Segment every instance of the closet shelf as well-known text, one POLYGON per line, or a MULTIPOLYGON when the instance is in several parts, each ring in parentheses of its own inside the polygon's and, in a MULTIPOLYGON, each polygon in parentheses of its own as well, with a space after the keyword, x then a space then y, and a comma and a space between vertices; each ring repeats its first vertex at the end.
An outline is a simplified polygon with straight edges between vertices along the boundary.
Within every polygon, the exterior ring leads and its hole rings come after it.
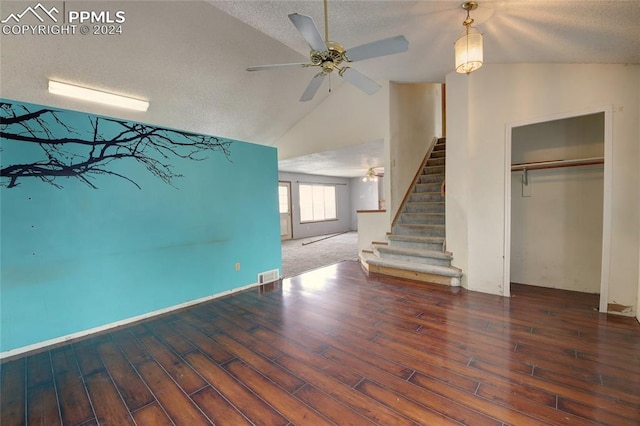
POLYGON ((526 171, 544 169, 568 167, 584 166, 591 165, 604 164, 604 157, 595 157, 589 158, 563 160, 558 160, 524 163, 511 164, 511 171, 526 171))

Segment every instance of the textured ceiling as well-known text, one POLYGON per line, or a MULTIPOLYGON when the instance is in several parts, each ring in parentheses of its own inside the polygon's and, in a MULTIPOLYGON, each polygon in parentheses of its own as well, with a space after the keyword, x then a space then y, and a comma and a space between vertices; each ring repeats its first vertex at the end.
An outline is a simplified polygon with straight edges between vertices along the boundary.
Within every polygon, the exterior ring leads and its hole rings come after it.
POLYGON ((279 170, 289 172, 344 177, 351 177, 364 176, 366 171, 370 168, 375 168, 376 173, 384 173, 385 156, 384 153, 384 143, 382 139, 357 145, 352 145, 341 149, 321 152, 299 157, 279 161, 279 170))
MULTIPOLYGON (((485 63, 640 63, 640 1, 571 1, 512 0, 507 1, 480 1, 478 9, 472 12, 475 24, 484 33, 485 63)), ((444 76, 453 69, 453 43, 462 30, 462 22, 466 13, 460 8, 462 1, 330 1, 328 5, 329 39, 341 42, 346 48, 402 33, 410 41, 409 53, 358 63, 357 68, 375 78, 403 82, 444 82, 444 76)), ((248 1, 210 2, 217 7, 305 56, 309 49, 286 17, 289 13, 296 12, 312 16, 322 33, 324 29, 322 1, 248 1)))
MULTIPOLYGON (((297 101, 315 72, 312 68, 250 73, 244 69, 251 65, 306 61, 309 49, 286 16, 294 11, 312 16, 323 33, 323 6, 320 0, 308 1, 94 1, 42 2, 82 10, 122 10, 126 12, 123 35, 28 36, 0 35, 0 97, 85 111, 269 145, 277 145, 278 138, 316 107, 329 93, 322 89, 311 102, 301 103, 297 101), (152 105, 147 113, 132 113, 60 98, 47 94, 46 85, 49 78, 148 99, 152 105)), ((640 63, 640 1, 572 1, 512 0, 508 1, 480 1, 480 7, 471 14, 485 37, 485 63, 640 63)), ((353 67, 379 81, 418 82, 444 82, 446 74, 453 70, 453 42, 461 31, 464 14, 459 1, 329 1, 329 36, 347 48, 402 33, 409 41, 409 51, 398 55, 358 62, 353 67)), ((38 1, 4 1, 0 2, 0 17, 5 17, 38 1)), ((335 80, 334 91, 340 90, 341 84, 335 80)))

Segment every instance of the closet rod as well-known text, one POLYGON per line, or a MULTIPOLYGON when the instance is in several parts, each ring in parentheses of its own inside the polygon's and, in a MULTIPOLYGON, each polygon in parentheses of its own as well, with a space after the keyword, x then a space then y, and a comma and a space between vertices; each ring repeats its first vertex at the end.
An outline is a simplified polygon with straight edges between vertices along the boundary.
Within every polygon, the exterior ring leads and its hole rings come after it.
POLYGON ((604 164, 604 157, 593 157, 595 158, 590 158, 566 160, 556 160, 539 162, 523 163, 511 164, 511 171, 535 170, 544 169, 568 167, 582 166, 591 165, 604 164))

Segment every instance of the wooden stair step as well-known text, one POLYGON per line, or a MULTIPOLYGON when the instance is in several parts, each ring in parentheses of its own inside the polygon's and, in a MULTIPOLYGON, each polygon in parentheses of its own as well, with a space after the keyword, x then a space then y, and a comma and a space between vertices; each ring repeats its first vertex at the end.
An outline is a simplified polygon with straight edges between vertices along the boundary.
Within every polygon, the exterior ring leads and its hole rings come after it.
POLYGON ((459 285, 459 280, 462 275, 461 270, 452 266, 446 267, 442 266, 401 261, 379 258, 370 254, 361 254, 361 262, 366 265, 367 269, 371 272, 400 277, 414 279, 426 282, 430 282, 451 285, 459 285))
POLYGON ((446 216, 444 212, 403 212, 400 216, 400 224, 445 224, 445 218, 446 216))
POLYGON ((408 235, 394 234, 390 233, 386 235, 388 240, 392 245, 394 241, 396 242, 403 242, 421 244, 439 244, 443 245, 445 241, 444 237, 435 236, 413 235, 408 235))
POLYGON ((430 250, 411 249, 409 248, 389 246, 381 246, 376 248, 377 250, 391 253, 395 253, 407 255, 430 257, 441 259, 449 260, 453 257, 451 252, 430 250))
POLYGON ((442 266, 446 267, 451 266, 452 254, 447 252, 427 249, 392 246, 374 246, 374 254, 383 259, 402 261, 442 266))

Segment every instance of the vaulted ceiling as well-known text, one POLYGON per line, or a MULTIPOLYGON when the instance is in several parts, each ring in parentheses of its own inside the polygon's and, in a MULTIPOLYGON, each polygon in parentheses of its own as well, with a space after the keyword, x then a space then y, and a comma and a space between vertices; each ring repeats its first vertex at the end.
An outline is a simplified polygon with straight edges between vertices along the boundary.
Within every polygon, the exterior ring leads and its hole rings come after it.
MULTIPOLYGON (((0 97, 85 111, 263 144, 277 146, 278 138, 330 96, 325 85, 311 102, 300 103, 298 99, 317 70, 296 68, 251 73, 244 70, 251 65, 307 61, 310 49, 286 16, 294 12, 312 16, 323 34, 324 30, 323 1, 107 1, 42 2, 47 5, 86 10, 124 11, 127 15, 120 35, 0 35, 0 97), (146 113, 132 113, 60 98, 46 93, 49 78, 147 99, 152 105, 146 113)), ((505 0, 501 1, 482 1, 472 16, 485 37, 485 63, 640 63, 640 1, 581 1, 505 0)), ((349 47, 400 34, 409 40, 409 52, 355 63, 354 67, 377 81, 418 82, 444 82, 446 74, 453 70, 453 43, 461 31, 465 14, 459 1, 328 1, 329 38, 349 47)), ((38 1, 3 1, 0 7, 1 19, 38 1)), ((345 83, 335 76, 331 81, 333 91, 340 90, 345 83)), ((359 105, 345 105, 346 115, 359 105)))

